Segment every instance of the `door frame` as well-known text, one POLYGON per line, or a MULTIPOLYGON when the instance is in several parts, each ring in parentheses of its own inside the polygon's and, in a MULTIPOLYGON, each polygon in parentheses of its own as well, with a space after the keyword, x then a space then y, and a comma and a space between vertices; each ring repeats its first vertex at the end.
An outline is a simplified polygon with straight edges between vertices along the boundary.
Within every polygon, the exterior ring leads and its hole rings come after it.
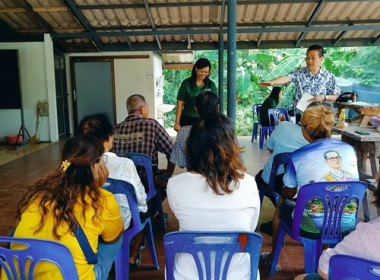
POLYGON ((73 113, 74 127, 76 127, 79 125, 78 114, 76 95, 77 93, 76 85, 75 68, 75 63, 80 62, 107 62, 111 63, 111 83, 112 91, 113 117, 114 121, 116 118, 116 114, 115 93, 115 84, 114 65, 114 61, 113 57, 70 57, 70 72, 71 76, 72 98, 73 113))
POLYGON ((72 99, 72 104, 74 127, 77 127, 79 123, 77 116, 77 104, 75 99, 76 91, 75 69, 74 64, 77 62, 111 62, 112 89, 113 104, 113 108, 114 126, 117 122, 116 101, 115 73, 114 64, 115 59, 149 59, 151 55, 147 54, 136 54, 134 55, 123 55, 117 56, 113 55, 111 56, 70 56, 70 70, 72 99))

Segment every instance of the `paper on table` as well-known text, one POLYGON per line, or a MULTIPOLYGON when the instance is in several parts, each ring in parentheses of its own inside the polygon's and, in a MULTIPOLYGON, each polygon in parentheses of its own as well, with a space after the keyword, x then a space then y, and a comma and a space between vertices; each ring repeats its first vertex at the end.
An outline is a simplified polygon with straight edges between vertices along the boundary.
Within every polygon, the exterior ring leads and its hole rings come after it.
POLYGON ((359 101, 355 102, 350 103, 353 105, 362 106, 372 105, 370 103, 359 101))
POLYGON ((303 94, 302 98, 298 101, 296 108, 303 112, 305 111, 307 107, 311 102, 310 100, 309 102, 309 100, 314 98, 315 97, 308 93, 304 93, 306 94, 303 94))

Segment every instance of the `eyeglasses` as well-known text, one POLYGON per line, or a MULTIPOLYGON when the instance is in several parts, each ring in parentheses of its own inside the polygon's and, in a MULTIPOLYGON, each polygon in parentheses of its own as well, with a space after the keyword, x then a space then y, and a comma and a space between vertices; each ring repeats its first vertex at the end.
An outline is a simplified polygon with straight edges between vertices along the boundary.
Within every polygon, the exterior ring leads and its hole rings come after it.
POLYGON ((327 158, 327 160, 331 161, 335 161, 333 160, 337 161, 341 159, 341 157, 339 156, 335 156, 337 157, 331 157, 327 158))
POLYGON ((103 155, 96 160, 96 163, 99 163, 101 160, 106 164, 108 160, 108 155, 103 154, 103 155))

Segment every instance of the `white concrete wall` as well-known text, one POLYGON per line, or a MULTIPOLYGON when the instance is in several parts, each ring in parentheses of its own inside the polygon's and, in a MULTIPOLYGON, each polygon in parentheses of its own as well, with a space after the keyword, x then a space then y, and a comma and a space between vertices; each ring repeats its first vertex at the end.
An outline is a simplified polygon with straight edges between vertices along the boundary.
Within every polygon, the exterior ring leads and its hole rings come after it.
MULTIPOLYGON (((131 94, 140 94, 144 96, 149 104, 150 112, 149 116, 154 119, 157 115, 155 95, 155 87, 156 75, 162 75, 162 68, 160 73, 157 69, 158 65, 161 69, 162 67, 161 57, 153 54, 153 52, 109 52, 105 53, 74 53, 66 55, 66 65, 68 81, 68 87, 70 115, 70 121, 72 127, 73 121, 72 101, 72 92, 70 66, 70 57, 97 57, 102 56, 113 57, 118 56, 149 55, 149 58, 124 58, 122 57, 114 59, 115 94, 116 122, 118 123, 123 121, 127 117, 126 100, 131 94)), ((70 130, 73 131, 73 126, 70 130)))
MULTIPOLYGON (((45 117, 41 122, 41 129, 39 135, 40 141, 58 141, 58 128, 56 116, 55 88, 54 69, 54 62, 53 45, 49 35, 47 35, 44 42, 10 43, 0 43, 0 49, 18 49, 19 61, 20 85, 24 116, 24 125, 32 137, 36 133, 37 110, 37 104, 39 100, 47 100, 49 103, 49 117, 45 117)), ((5 141, 5 136, 11 134, 17 134, 21 125, 21 111, 18 109, 2 109, 0 112, 0 142, 5 141)))
MULTIPOLYGON (((162 75, 162 57, 156 54, 153 57, 153 70, 155 79, 154 82, 154 91, 155 101, 156 107, 162 103, 162 96, 158 96, 158 85, 159 79, 162 75)), ((157 113, 157 109, 155 113, 155 118, 157 119, 158 114, 157 113)), ((161 89, 161 94, 163 94, 163 86, 161 89)))
POLYGON ((154 83, 153 66, 152 54, 149 59, 115 59, 114 63, 116 107, 116 122, 118 123, 123 121, 127 115, 126 106, 126 99, 133 94, 140 94, 144 96, 149 106, 150 111, 148 116, 154 119, 155 115, 154 83))
MULTIPOLYGON (((0 49, 17 49, 19 52, 19 66, 21 86, 21 92, 24 111, 24 116, 25 126, 32 137, 36 131, 37 114, 36 111, 38 100, 47 100, 49 103, 49 116, 42 119, 39 137, 40 141, 59 141, 56 104, 56 94, 54 73, 54 59, 53 44, 49 35, 45 35, 45 42, 13 43, 0 43, 0 49)), ((70 123, 70 132, 73 133, 73 116, 72 93, 70 67, 69 60, 71 56, 106 56, 149 55, 148 59, 127 59, 125 58, 115 59, 114 69, 115 77, 116 111, 116 118, 117 122, 123 121, 127 115, 125 103, 127 97, 134 93, 138 93, 144 95, 150 107, 150 117, 155 118, 157 115, 155 95, 156 97, 156 78, 162 75, 161 58, 151 52, 115 52, 111 53, 74 53, 66 55, 66 65, 68 89, 68 100, 70 123)), ((17 134, 21 125, 21 114, 20 110, 8 109, 0 110, 0 142, 5 141, 5 136, 11 134, 17 134)))

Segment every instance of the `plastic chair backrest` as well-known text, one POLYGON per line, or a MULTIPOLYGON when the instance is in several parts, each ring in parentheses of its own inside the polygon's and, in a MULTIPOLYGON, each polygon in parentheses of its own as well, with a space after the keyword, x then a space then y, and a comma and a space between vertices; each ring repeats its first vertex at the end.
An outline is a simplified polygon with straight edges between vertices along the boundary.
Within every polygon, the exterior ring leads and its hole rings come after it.
POLYGON ((280 116, 283 115, 285 116, 285 120, 288 121, 289 121, 289 117, 286 109, 282 108, 272 108, 268 109, 268 115, 270 126, 273 127, 277 126, 279 122, 280 116))
POLYGON ((119 180, 108 178, 104 185, 101 187, 109 191, 114 194, 122 194, 126 195, 131 213, 132 218, 131 219, 131 225, 133 225, 127 229, 131 230, 136 233, 140 231, 141 231, 142 227, 140 219, 136 195, 134 187, 130 183, 120 180, 119 180))
MULTIPOLYGON (((118 154, 118 156, 130 158, 134 163, 136 167, 139 166, 143 167, 145 170, 145 178, 148 186, 148 190, 146 190, 147 196, 147 201, 149 201, 154 198, 156 206, 159 213, 159 217, 161 225, 161 227, 166 229, 166 224, 163 211, 161 197, 160 193, 157 189, 154 182, 154 177, 152 163, 150 157, 145 154, 141 153, 136 153, 129 152, 122 154, 118 154)), ((139 173, 142 183, 144 180, 139 173)))
POLYGON ((252 232, 194 232, 178 231, 169 233, 164 236, 164 242, 166 266, 166 272, 167 280, 174 280, 174 273, 175 257, 176 253, 188 253, 192 255, 195 261, 198 271, 198 275, 200 280, 204 279, 203 275, 205 274, 207 280, 216 279, 226 280, 228 270, 233 254, 243 252, 250 254, 251 275, 251 279, 256 279, 262 239, 259 234, 252 232), (215 270, 211 273, 212 261, 214 264, 215 270), (205 272, 203 269, 202 263, 204 263, 205 272), (210 275, 214 275, 213 279, 210 275))
POLYGON ((0 265, 2 268, 2 273, 6 275, 8 279, 33 279, 34 271, 37 264, 42 261, 53 263, 61 272, 63 279, 74 280, 79 279, 73 257, 69 249, 64 245, 60 243, 48 240, 26 238, 8 237, 0 237, 0 243, 10 243, 23 245, 27 246, 23 249, 11 249, 0 247, 0 265))
MULTIPOLYGON (((324 214, 324 218, 321 230, 321 239, 323 244, 334 244, 341 241, 341 220, 344 208, 351 198, 357 198, 357 209, 359 210, 362 199, 367 187, 366 183, 359 181, 344 181, 342 182, 318 182, 305 185, 300 188, 297 196, 297 200, 290 234, 292 238, 299 239, 299 236, 304 208, 308 201, 314 198, 320 198, 323 204, 324 214)), ((356 211, 355 219, 357 219, 358 213, 360 211, 356 211)))
POLYGON ((117 280, 121 279, 125 280, 129 280, 129 269, 130 247, 130 242, 133 237, 140 232, 145 229, 147 236, 147 240, 149 244, 150 251, 153 264, 158 270, 159 268, 158 261, 155 246, 153 232, 150 217, 145 217, 145 220, 141 221, 135 191, 133 186, 125 181, 108 178, 106 182, 103 186, 103 188, 115 194, 125 194, 127 198, 131 213, 132 217, 131 226, 123 232, 123 240, 122 247, 118 253, 115 260, 115 271, 117 280))
POLYGON ((147 196, 147 201, 149 200, 157 194, 154 183, 154 178, 152 164, 150 157, 145 154, 141 153, 136 153, 126 152, 128 153, 119 154, 117 155, 122 157, 126 157, 132 160, 136 166, 141 166, 145 169, 146 179, 148 185, 147 196))
POLYGON ((380 280, 380 262, 374 261, 353 256, 345 255, 335 255, 330 258, 329 267, 329 280, 336 280, 355 279, 359 280, 361 279, 370 280, 380 280), (374 271, 375 268, 378 271, 374 271))
POLYGON ((283 153, 280 153, 275 155, 272 162, 272 166, 271 170, 270 177, 268 185, 268 191, 269 191, 268 195, 272 195, 276 200, 277 202, 277 198, 279 197, 279 194, 274 191, 275 181, 276 183, 276 178, 278 170, 281 165, 285 165, 287 162, 291 153, 287 152, 283 153))

